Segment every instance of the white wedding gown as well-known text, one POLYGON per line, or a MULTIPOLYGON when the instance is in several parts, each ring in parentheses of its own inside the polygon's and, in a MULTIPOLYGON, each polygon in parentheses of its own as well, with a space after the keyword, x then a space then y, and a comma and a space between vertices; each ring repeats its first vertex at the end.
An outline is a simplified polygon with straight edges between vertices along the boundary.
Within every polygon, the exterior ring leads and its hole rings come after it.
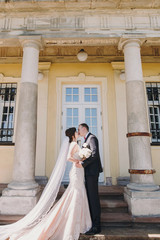
MULTIPOLYGON (((78 240, 80 233, 83 233, 90 229, 91 225, 91 221, 88 203, 84 181, 84 168, 77 168, 73 162, 70 172, 69 176, 70 178, 70 182, 66 190, 59 201, 53 206, 49 212, 37 225, 33 226, 29 229, 29 228, 24 231, 18 233, 18 235, 14 234, 10 236, 9 240, 70 240, 78 240)), ((69 154, 76 143, 72 142, 69 148, 69 154)), ((81 159, 80 158, 77 152, 72 156, 77 159, 81 159)))

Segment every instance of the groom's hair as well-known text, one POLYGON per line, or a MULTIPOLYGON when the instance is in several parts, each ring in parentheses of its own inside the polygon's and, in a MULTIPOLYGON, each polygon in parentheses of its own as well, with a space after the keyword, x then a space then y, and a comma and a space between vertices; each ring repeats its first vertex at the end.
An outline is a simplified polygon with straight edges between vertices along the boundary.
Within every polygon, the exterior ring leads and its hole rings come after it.
POLYGON ((86 128, 88 132, 89 130, 89 126, 85 123, 83 123, 79 125, 81 125, 81 126, 86 128))

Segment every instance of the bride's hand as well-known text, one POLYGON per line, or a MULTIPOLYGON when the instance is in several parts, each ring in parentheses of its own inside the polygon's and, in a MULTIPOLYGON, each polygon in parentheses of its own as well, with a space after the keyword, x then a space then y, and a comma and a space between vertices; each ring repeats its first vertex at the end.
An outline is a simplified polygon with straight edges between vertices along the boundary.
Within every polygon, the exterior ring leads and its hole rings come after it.
POLYGON ((76 167, 78 168, 82 168, 82 165, 80 160, 77 164, 76 162, 76 167))
POLYGON ((79 161, 79 160, 72 157, 71 157, 67 160, 75 163, 78 163, 79 161))

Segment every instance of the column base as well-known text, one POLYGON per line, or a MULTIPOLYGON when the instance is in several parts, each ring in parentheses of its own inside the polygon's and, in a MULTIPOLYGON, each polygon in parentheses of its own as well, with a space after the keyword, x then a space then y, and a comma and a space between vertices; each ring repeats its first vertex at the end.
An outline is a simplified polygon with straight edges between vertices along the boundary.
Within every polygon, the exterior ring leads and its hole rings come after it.
POLYGON ((27 214, 31 209, 35 206, 39 199, 41 194, 40 187, 37 187, 37 188, 26 190, 20 190, 7 188, 3 190, 2 195, 2 196, 0 199, 0 214, 23 215, 27 214))
POLYGON ((155 191, 159 190, 159 186, 154 184, 147 184, 133 183, 129 183, 128 185, 127 183, 127 188, 131 190, 144 191, 148 192, 155 191))
POLYGON ((129 189, 126 187, 125 186, 124 193, 124 197, 126 202, 127 202, 129 208, 129 212, 133 215, 131 216, 160 216, 160 190, 154 191, 150 191, 146 189, 146 191, 138 191, 129 189))
POLYGON ((27 190, 34 189, 38 187, 38 183, 37 183, 33 180, 29 180, 31 181, 18 182, 20 181, 12 181, 12 182, 8 184, 8 188, 10 189, 21 190, 27 190))

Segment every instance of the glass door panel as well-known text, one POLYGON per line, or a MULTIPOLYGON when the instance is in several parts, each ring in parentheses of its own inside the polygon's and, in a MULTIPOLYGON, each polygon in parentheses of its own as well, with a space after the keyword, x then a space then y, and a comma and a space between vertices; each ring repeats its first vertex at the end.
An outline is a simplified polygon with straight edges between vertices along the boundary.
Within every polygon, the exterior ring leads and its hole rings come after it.
MULTIPOLYGON (((102 129, 101 112, 100 91, 100 87, 97 85, 64 85, 63 88, 63 92, 62 97, 63 95, 62 104, 62 140, 64 137, 66 128, 75 127, 78 129, 78 125, 81 123, 87 123, 89 127, 89 131, 95 135, 96 135, 99 141, 100 148, 100 153, 102 161, 103 163, 103 159, 102 138, 102 129)), ((67 165, 63 180, 63 182, 68 182, 69 180, 69 172, 72 165, 72 163, 68 161, 67 165)), ((78 142, 81 147, 84 142, 84 138, 80 137, 78 142)), ((100 181, 104 180, 103 174, 100 174, 100 181)))

